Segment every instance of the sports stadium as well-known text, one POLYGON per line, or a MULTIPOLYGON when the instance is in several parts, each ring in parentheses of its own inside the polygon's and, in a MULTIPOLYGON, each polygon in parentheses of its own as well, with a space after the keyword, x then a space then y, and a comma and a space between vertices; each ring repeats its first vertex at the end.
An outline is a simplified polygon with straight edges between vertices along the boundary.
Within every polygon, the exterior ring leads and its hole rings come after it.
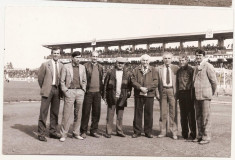
MULTIPOLYGON (((109 39, 99 40, 93 39, 92 41, 84 42, 76 42, 53 44, 45 44, 42 46, 49 49, 60 48, 61 52, 61 63, 70 63, 71 55, 74 51, 80 51, 82 55, 81 62, 82 64, 90 60, 89 58, 92 51, 97 50, 100 54, 98 62, 103 65, 104 72, 113 67, 117 57, 121 56, 127 58, 128 62, 126 65, 130 71, 140 64, 139 56, 146 53, 151 56, 151 65, 156 66, 163 64, 162 57, 162 53, 166 51, 174 54, 173 63, 178 65, 178 58, 180 54, 187 54, 190 60, 188 64, 195 66, 194 61, 195 59, 194 52, 197 48, 201 48, 206 51, 206 59, 215 67, 220 88, 224 91, 225 94, 231 94, 231 90, 227 92, 226 91, 232 88, 232 80, 233 58, 233 44, 231 41, 233 37, 233 31, 217 31, 211 32, 199 33, 188 33, 164 35, 151 36, 116 39, 109 39), (216 43, 209 44, 203 45, 204 41, 215 41, 216 43), (225 41, 230 40, 230 42, 225 47, 225 41), (194 45, 188 45, 187 43, 196 44, 194 45), (169 45, 174 43, 176 46, 169 45)), ((37 78, 37 69, 29 70, 31 69, 14 69, 11 65, 7 65, 4 72, 6 81, 35 81, 37 78)), ((45 59, 50 59, 51 55, 45 57, 45 59)))
MULTIPOLYGON (((133 96, 128 101, 128 106, 125 110, 124 117, 124 124, 123 129, 127 136, 124 140, 115 136, 111 139, 104 138, 106 121, 107 108, 106 104, 102 102, 100 123, 99 124, 99 133, 102 137, 96 140, 92 137, 87 137, 85 141, 80 141, 70 138, 62 144, 57 140, 49 138, 46 144, 37 140, 37 122, 40 105, 39 87, 37 83, 37 69, 15 69, 11 65, 5 66, 4 99, 3 122, 3 154, 8 155, 36 154, 51 155, 51 154, 62 155, 97 156, 146 156, 169 157, 222 157, 227 158, 231 157, 231 128, 232 106, 232 80, 233 58, 233 43, 225 44, 226 40, 233 40, 233 31, 215 31, 212 33, 188 33, 125 38, 117 39, 95 39, 91 41, 48 44, 42 46, 50 49, 57 48, 61 48, 61 62, 68 63, 71 57, 71 53, 78 50, 82 53, 81 63, 87 62, 92 51, 97 50, 100 54, 99 61, 103 66, 105 72, 112 67, 116 61, 116 57, 122 56, 128 59, 127 67, 131 70, 140 64, 139 58, 142 54, 147 53, 152 57, 150 65, 157 66, 162 64, 162 53, 166 51, 174 53, 173 63, 178 65, 178 56, 181 54, 187 54, 190 58, 190 64, 194 67, 194 49, 201 48, 206 51, 206 58, 216 69, 219 84, 217 94, 213 97, 212 104, 212 136, 213 140, 208 146, 199 146, 198 144, 186 142, 181 138, 177 141, 172 140, 167 138, 159 139, 155 137, 151 140, 141 137, 134 141, 131 137, 133 132, 132 128, 134 104, 133 96), (205 41, 210 41, 215 40, 217 44, 204 44, 205 41), (177 43, 177 46, 168 45, 172 43, 177 43)), ((159 103, 155 99, 154 106, 153 136, 159 135, 159 103)), ((63 101, 61 101, 59 120, 60 125, 63 109, 63 101)), ((51 59, 50 54, 44 59, 46 60, 51 59)), ((179 138, 181 128, 179 124, 178 129, 179 138)), ((180 117, 178 112, 178 122, 180 117)))

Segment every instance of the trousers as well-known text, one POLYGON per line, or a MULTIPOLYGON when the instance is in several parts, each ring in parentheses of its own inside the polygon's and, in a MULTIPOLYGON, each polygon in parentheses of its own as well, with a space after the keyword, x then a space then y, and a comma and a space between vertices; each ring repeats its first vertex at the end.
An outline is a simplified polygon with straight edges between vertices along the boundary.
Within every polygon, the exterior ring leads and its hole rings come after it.
POLYGON ((108 134, 112 134, 113 122, 115 110, 116 110, 116 130, 117 134, 122 134, 123 132, 122 127, 123 123, 123 119, 124 107, 122 107, 115 105, 110 105, 112 106, 108 106, 107 111, 106 126, 106 133, 108 134))
POLYGON ((63 137, 67 137, 67 133, 68 133, 71 122, 72 113, 74 113, 73 128, 73 134, 78 135, 80 135, 80 131, 81 115, 82 108, 84 97, 84 91, 81 89, 69 89, 66 93, 64 101, 63 115, 62 120, 60 132, 62 136, 63 137))
POLYGON ((48 97, 43 97, 42 95, 41 100, 40 113, 38 123, 38 131, 39 135, 45 136, 46 132, 46 123, 49 107, 50 109, 50 124, 49 133, 53 134, 54 133, 56 132, 58 123, 58 116, 59 112, 60 102, 59 88, 54 86, 53 85, 50 93, 48 97))
POLYGON ((80 130, 81 133, 87 133, 89 120, 91 109, 92 107, 91 125, 90 129, 90 133, 96 133, 98 129, 98 124, 100 119, 101 105, 101 96, 100 92, 86 92, 84 99, 82 111, 81 127, 80 130))
POLYGON ((182 134, 183 138, 187 139, 188 137, 189 131, 189 127, 190 129, 190 135, 194 140, 196 137, 196 121, 194 105, 194 101, 193 101, 190 93, 192 92, 189 90, 185 90, 187 91, 179 91, 179 98, 180 112, 181 122, 182 134))
POLYGON ((201 138, 204 140, 210 141, 211 139, 211 124, 210 113, 211 111, 210 106, 211 100, 195 100, 196 119, 197 120, 198 132, 198 139, 201 138))
POLYGON ((161 133, 159 134, 166 135, 166 129, 168 113, 168 108, 169 110, 169 127, 170 131, 173 136, 177 136, 177 110, 175 98, 173 90, 173 88, 163 88, 162 93, 160 109, 161 110, 160 113, 161 114, 160 117, 161 117, 160 120, 161 121, 160 125, 161 133))
POLYGON ((134 114, 133 129, 135 134, 141 134, 142 128, 142 122, 143 110, 144 112, 144 130, 145 134, 152 134, 153 120, 153 107, 154 97, 146 97, 143 96, 139 97, 135 97, 135 109, 134 114))

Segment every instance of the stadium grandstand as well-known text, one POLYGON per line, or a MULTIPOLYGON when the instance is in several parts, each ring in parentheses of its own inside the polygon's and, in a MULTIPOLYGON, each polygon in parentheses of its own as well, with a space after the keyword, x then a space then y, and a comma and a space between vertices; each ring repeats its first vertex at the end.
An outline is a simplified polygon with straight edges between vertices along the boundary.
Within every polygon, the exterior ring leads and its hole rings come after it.
POLYGON ((33 69, 25 68, 27 69, 19 68, 13 68, 12 63, 7 63, 4 67, 4 77, 5 81, 9 82, 10 81, 29 81, 27 82, 34 81, 38 78, 38 67, 37 69, 33 69))
MULTIPOLYGON (((231 80, 226 80, 226 77, 232 77, 233 61, 233 42, 230 43, 225 46, 225 41, 233 39, 233 30, 227 30, 225 31, 216 31, 208 33, 209 32, 191 33, 172 34, 162 35, 158 35, 139 37, 100 40, 94 39, 92 41, 76 42, 53 44, 48 44, 42 45, 49 49, 57 48, 61 48, 61 61, 65 63, 69 62, 71 55, 74 51, 80 51, 82 55, 81 62, 82 64, 89 60, 90 53, 95 50, 100 53, 100 57, 98 61, 103 64, 105 71, 113 67, 113 63, 115 63, 115 59, 119 56, 126 57, 128 61, 127 67, 131 70, 140 64, 139 57, 143 54, 147 53, 152 57, 151 61, 151 65, 157 66, 163 64, 162 59, 162 53, 166 51, 174 54, 173 63, 178 65, 178 56, 181 54, 187 54, 190 59, 189 63, 193 66, 195 65, 194 62, 195 59, 194 52, 197 48, 203 48, 206 52, 206 59, 215 67, 218 74, 218 79, 221 84, 225 86, 225 81, 232 81, 231 80), (216 43, 209 44, 203 43, 207 41, 216 41, 216 43), (189 46, 187 43, 194 44, 189 46)), ((45 57, 47 59, 51 59, 50 55, 45 57)))
MULTIPOLYGON (((94 39, 91 41, 80 42, 76 42, 53 44, 46 44, 42 46, 50 49, 57 48, 61 48, 61 60, 63 63, 67 63, 70 61, 71 55, 74 51, 80 51, 82 55, 81 62, 82 64, 90 60, 89 57, 92 51, 96 50, 100 53, 100 57, 98 61, 103 64, 104 70, 105 72, 113 67, 113 65, 116 61, 116 57, 120 56, 128 58, 127 68, 131 70, 140 64, 139 57, 143 54, 147 53, 152 57, 150 65, 157 66, 163 64, 162 57, 162 53, 166 51, 168 52, 172 52, 174 56, 173 61, 174 64, 178 64, 178 56, 181 54, 188 54, 190 61, 189 63, 193 66, 195 65, 194 62, 195 59, 194 52, 197 48, 203 48, 206 52, 206 58, 216 69, 218 80, 221 86, 231 86, 232 82, 233 56, 233 44, 231 40, 233 39, 233 31, 216 31, 208 38, 208 33, 184 33, 178 34, 158 35, 152 36, 138 37, 115 39, 98 40, 94 39), (230 43, 225 45, 225 40, 230 40, 230 43), (203 43, 208 41, 213 41, 213 43, 203 43)), ((37 69, 14 69, 11 63, 4 67, 5 79, 16 80, 33 80, 37 79, 37 69)), ((43 58, 47 59, 51 59, 50 55, 43 58)))

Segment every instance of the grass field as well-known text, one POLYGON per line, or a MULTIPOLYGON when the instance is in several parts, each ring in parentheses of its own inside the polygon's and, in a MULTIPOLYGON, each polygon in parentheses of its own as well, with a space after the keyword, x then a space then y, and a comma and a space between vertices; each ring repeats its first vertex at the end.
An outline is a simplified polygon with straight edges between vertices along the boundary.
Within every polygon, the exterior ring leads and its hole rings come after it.
MULTIPOLYGON (((206 145, 200 145, 196 143, 186 142, 181 138, 181 128, 179 124, 178 129, 178 135, 180 139, 176 141, 168 137, 160 139, 155 137, 159 134, 159 106, 158 101, 155 100, 154 105, 153 133, 154 137, 153 139, 149 139, 143 136, 136 139, 131 138, 133 131, 132 127, 134 114, 134 107, 133 98, 128 99, 128 106, 124 112, 124 132, 127 136, 126 138, 122 138, 115 136, 115 125, 114 127, 112 139, 108 139, 103 136, 98 139, 88 136, 84 141, 68 138, 63 144, 58 140, 47 138, 48 142, 46 143, 38 141, 36 133, 40 106, 40 102, 14 103, 4 103, 3 108, 3 130, 2 153, 5 155, 33 155, 61 155, 112 156, 137 156, 170 157, 231 157, 231 131, 232 109, 232 100, 231 96, 220 96, 218 97, 214 97, 211 107, 212 113, 211 117, 212 121, 212 140, 210 144, 206 145)), ((33 97, 33 94, 39 95, 39 90, 33 87, 36 83, 26 85, 33 90, 28 92, 28 89, 23 90, 23 83, 17 83, 13 85, 8 84, 11 89, 4 90, 4 94, 16 97, 17 89, 28 93, 26 94, 33 97)), ((106 118, 107 110, 105 104, 102 102, 101 116, 99 126, 99 134, 104 136, 105 132, 106 118)), ((61 123, 63 107, 63 102, 61 101, 59 120, 59 124, 61 123)))
MULTIPOLYGON (((107 2, 122 3, 130 3, 147 4, 161 4, 168 5, 170 3, 172 5, 179 5, 196 6, 206 6, 229 7, 232 5, 232 0, 106 0, 107 2)), ((102 0, 76 0, 79 1, 84 1, 95 2, 99 2, 102 0)), ((104 3, 105 0, 103 0, 104 3)), ((69 1, 71 0, 67 0, 69 1)))
MULTIPOLYGON (((10 81, 12 82, 7 83, 6 81, 4 84, 4 102, 11 102, 28 101, 39 101, 41 100, 40 93, 40 89, 37 81, 28 83, 29 82, 10 81)), ((218 94, 221 95, 227 95, 231 96, 232 95, 232 91, 231 87, 225 88, 227 89, 218 88, 218 94)))
POLYGON ((4 93, 3 91, 4 102, 16 101, 39 101, 41 97, 40 96, 40 90, 39 86, 37 82, 30 82, 30 83, 22 81, 10 81, 9 83, 5 82, 4 83, 4 93))

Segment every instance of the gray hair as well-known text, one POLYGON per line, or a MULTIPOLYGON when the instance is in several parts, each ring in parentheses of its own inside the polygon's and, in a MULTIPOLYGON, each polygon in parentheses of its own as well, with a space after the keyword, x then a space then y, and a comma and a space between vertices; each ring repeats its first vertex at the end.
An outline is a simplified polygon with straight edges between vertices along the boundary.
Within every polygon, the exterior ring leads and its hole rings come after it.
POLYGON ((173 56, 174 55, 170 52, 164 52, 162 56, 163 56, 163 58, 167 55, 171 55, 172 58, 173 56))
POLYGON ((99 52, 95 51, 94 50, 91 54, 91 56, 94 54, 98 54, 99 57, 99 52))
POLYGON ((140 58, 141 61, 146 58, 147 58, 149 61, 151 57, 147 54, 143 54, 140 58))

